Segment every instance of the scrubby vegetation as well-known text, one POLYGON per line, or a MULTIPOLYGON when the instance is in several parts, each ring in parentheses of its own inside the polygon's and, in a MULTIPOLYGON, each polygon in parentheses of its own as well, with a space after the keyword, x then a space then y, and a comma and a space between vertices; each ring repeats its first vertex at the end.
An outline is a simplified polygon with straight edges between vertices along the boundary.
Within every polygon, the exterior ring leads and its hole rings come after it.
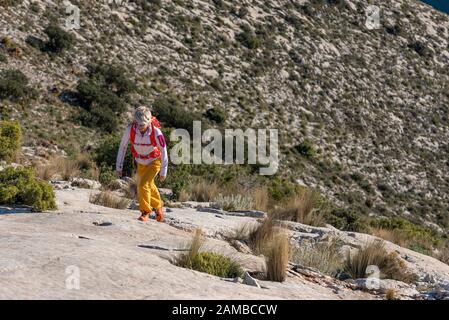
POLYGON ((0 100, 5 99, 9 99, 13 101, 18 101, 30 95, 31 90, 28 86, 28 78, 19 70, 12 69, 9 69, 1 71, 0 76, 0 100))
POLYGON ((431 254, 433 248, 441 246, 443 241, 439 235, 434 231, 426 227, 420 226, 402 218, 393 217, 391 218, 383 218, 370 221, 371 233, 380 237, 398 244, 402 246, 410 248, 416 251, 422 252, 427 254, 431 254))
POLYGON ((129 206, 130 202, 130 200, 126 198, 123 198, 113 194, 112 192, 106 191, 101 191, 103 192, 96 193, 91 195, 89 200, 91 203, 111 208, 120 209, 125 209, 129 206))
POLYGON ((325 206, 327 205, 322 197, 315 191, 306 189, 302 189, 296 196, 292 198, 283 206, 277 209, 274 214, 277 218, 287 220, 294 221, 314 226, 324 226, 324 216, 327 209, 325 206))
POLYGON ((4 160, 8 162, 14 159, 20 149, 22 139, 22 135, 21 128, 18 122, 8 121, 0 121, 0 160, 4 160))
POLYGON ((62 29, 57 25, 51 24, 45 28, 44 32, 47 36, 49 40, 45 43, 44 50, 55 53, 60 53, 64 51, 70 50, 74 45, 75 39, 74 35, 62 29))
POLYGON ((219 194, 214 200, 212 206, 215 208, 222 209, 228 211, 249 210, 253 208, 253 203, 251 197, 239 194, 226 196, 219 194))
MULTIPOLYGON (((102 184, 106 184, 112 180, 115 176, 115 167, 117 155, 119 149, 121 137, 119 136, 108 136, 100 142, 98 146, 95 151, 94 159, 97 165, 100 169, 100 175, 102 184)), ((134 163, 133 157, 130 151, 129 145, 125 156, 123 169, 124 175, 132 177, 133 175, 134 166, 133 161, 134 163)))
POLYGON ((153 111, 155 116, 167 127, 177 128, 181 129, 185 129, 192 133, 193 127, 193 121, 200 121, 201 117, 194 112, 188 111, 182 106, 181 101, 177 98, 171 95, 164 95, 158 98, 157 98, 153 105, 153 111))
POLYGON ((209 202, 214 200, 219 194, 220 189, 219 185, 215 182, 211 182, 201 179, 199 179, 191 184, 190 191, 188 196, 189 200, 204 202, 209 202))
POLYGON ((365 278, 366 276, 368 266, 377 266, 380 271, 380 278, 384 278, 393 279, 404 282, 409 283, 416 280, 416 276, 408 271, 403 261, 399 258, 395 252, 388 253, 383 242, 381 241, 375 241, 368 243, 354 254, 352 254, 348 251, 346 259, 344 263, 344 271, 348 273, 353 279, 361 278, 365 278))
POLYGON ((251 227, 248 231, 246 235, 247 239, 246 240, 253 251, 257 254, 263 254, 266 252, 267 248, 274 238, 278 232, 278 228, 275 223, 275 220, 269 217, 265 219, 259 224, 251 227))
POLYGON ((336 240, 330 240, 330 241, 318 243, 301 243, 301 245, 292 248, 291 258, 293 262, 303 266, 314 268, 325 274, 332 276, 336 276, 343 267, 343 259, 340 252, 341 248, 341 244, 336 240))
POLYGON ((224 123, 227 117, 225 112, 224 109, 217 107, 213 108, 211 108, 206 111, 205 116, 212 121, 213 121, 218 124, 220 124, 224 123))
POLYGON ((22 0, 0 0, 0 7, 9 7, 9 6, 13 7, 18 5, 22 3, 24 1, 22 0))
POLYGON ((56 209, 55 196, 51 185, 34 177, 33 169, 21 167, 17 168, 8 167, 0 172, 0 204, 18 204, 31 206, 34 211, 42 211, 56 209))
POLYGON ((125 99, 129 93, 133 92, 136 88, 134 82, 131 80, 125 67, 100 63, 88 66, 87 77, 79 81, 77 87, 79 104, 86 110, 81 114, 80 119, 83 124, 87 126, 100 128, 108 132, 112 132, 116 130, 120 120, 118 116, 122 114, 126 108, 125 99))
POLYGON ((243 271, 239 264, 233 261, 228 257, 216 253, 208 252, 200 252, 204 241, 201 230, 196 230, 195 234, 187 250, 187 252, 180 255, 175 259, 174 263, 178 266, 221 277, 228 278, 242 277, 243 271))

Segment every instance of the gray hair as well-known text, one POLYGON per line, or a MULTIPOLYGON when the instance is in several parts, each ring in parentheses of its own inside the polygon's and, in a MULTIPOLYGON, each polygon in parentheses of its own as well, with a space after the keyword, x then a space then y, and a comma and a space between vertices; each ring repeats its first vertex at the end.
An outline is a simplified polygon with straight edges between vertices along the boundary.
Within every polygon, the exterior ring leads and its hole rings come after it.
POLYGON ((135 109, 133 118, 135 122, 140 125, 144 125, 149 123, 151 121, 152 115, 151 111, 147 107, 143 106, 140 106, 135 109))

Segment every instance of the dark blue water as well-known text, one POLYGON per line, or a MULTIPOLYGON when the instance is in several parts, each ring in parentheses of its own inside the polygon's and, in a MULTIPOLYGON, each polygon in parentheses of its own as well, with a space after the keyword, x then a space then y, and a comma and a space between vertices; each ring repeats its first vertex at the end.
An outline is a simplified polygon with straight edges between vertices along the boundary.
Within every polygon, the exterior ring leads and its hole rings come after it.
POLYGON ((431 5, 435 8, 439 10, 448 14, 449 14, 449 0, 420 0, 423 2, 431 5))

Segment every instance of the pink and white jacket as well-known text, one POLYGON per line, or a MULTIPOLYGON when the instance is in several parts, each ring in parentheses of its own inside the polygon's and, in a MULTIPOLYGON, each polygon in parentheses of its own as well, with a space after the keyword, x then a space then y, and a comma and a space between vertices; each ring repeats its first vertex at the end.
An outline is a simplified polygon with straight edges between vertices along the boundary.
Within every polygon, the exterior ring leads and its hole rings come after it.
MULTIPOLYGON (((147 157, 154 151, 155 147, 152 145, 150 137, 153 133, 150 131, 154 128, 155 140, 160 151, 161 166, 160 175, 166 177, 168 165, 168 159, 166 143, 164 136, 160 129, 154 126, 149 125, 146 131, 142 133, 137 129, 135 130, 134 143, 132 141, 134 149, 137 154, 142 156, 142 158, 133 155, 136 161, 137 162, 143 165, 147 165, 160 157, 147 157)), ((133 124, 127 125, 127 127, 122 137, 116 161, 116 171, 123 171, 123 164, 128 144, 130 140, 133 124)))

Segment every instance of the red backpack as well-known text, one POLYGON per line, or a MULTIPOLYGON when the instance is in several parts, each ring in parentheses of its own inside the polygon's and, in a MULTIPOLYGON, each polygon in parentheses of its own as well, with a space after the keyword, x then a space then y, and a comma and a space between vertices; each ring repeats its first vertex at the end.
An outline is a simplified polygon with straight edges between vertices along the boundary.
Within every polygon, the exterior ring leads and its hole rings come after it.
POLYGON ((162 127, 161 126, 159 122, 153 115, 151 121, 150 126, 151 124, 150 143, 152 144, 147 144, 135 143, 135 139, 136 131, 138 130, 137 125, 138 124, 134 122, 131 127, 130 133, 131 151, 134 157, 134 158, 145 159, 156 158, 160 158, 161 154, 161 153, 156 141, 155 131, 154 129, 155 127, 160 129, 162 127), (152 152, 146 155, 140 155, 135 149, 134 145, 149 146, 153 146, 154 148, 152 152))

